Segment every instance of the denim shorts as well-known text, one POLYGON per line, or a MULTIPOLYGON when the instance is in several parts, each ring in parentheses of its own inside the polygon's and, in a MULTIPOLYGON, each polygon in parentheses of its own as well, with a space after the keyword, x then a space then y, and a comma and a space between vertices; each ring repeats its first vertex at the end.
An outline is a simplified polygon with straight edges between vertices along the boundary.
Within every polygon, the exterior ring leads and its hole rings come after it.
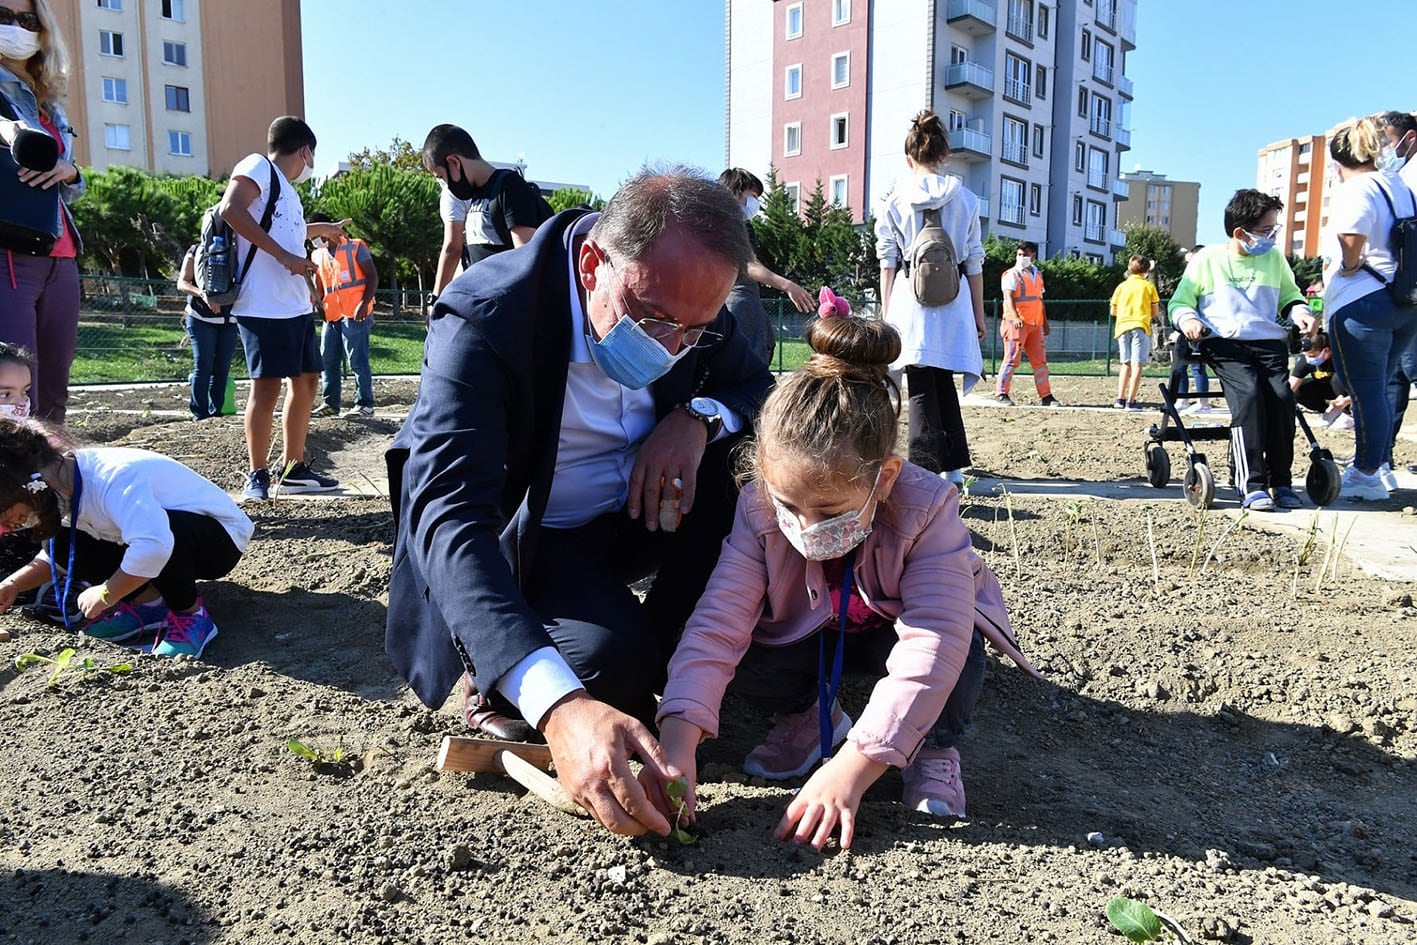
POLYGON ((250 377, 254 379, 269 378, 288 378, 317 373, 323 369, 313 318, 308 313, 288 318, 267 318, 238 316, 237 321, 250 377))
POLYGON ((1152 338, 1143 328, 1134 328, 1126 331, 1117 337, 1121 362, 1143 364, 1149 360, 1152 346, 1152 338))

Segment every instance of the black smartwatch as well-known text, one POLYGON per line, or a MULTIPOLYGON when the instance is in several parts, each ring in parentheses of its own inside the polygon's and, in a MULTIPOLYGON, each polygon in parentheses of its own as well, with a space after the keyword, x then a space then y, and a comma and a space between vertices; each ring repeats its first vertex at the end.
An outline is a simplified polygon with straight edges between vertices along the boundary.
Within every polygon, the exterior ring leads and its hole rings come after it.
POLYGON ((687 403, 678 405, 678 409, 683 409, 693 418, 704 423, 707 429, 709 443, 717 437, 723 426, 718 404, 712 399, 701 397, 696 397, 687 403))

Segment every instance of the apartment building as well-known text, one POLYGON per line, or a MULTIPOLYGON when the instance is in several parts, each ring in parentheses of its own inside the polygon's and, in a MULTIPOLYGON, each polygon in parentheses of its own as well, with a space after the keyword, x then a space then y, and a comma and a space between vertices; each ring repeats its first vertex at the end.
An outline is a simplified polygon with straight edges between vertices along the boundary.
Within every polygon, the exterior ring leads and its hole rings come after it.
POLYGON ((270 120, 281 114, 304 114, 300 0, 50 0, 71 51, 72 67, 68 112, 78 134, 75 145, 77 163, 98 169, 122 164, 160 173, 225 176, 244 155, 263 148, 270 120))
POLYGON ((727 165, 745 167, 764 177, 770 165, 799 202, 821 181, 828 199, 848 208, 858 222, 875 213, 906 169, 902 145, 915 112, 930 106, 948 125, 953 154, 947 169, 980 197, 984 231, 1039 243, 1045 256, 1066 252, 1106 259, 1124 243, 1114 207, 1129 193, 1118 177, 1121 153, 1130 147, 1127 119, 1133 92, 1124 70, 1126 53, 1135 48, 1136 0, 727 0, 727 165))
POLYGON ((1319 242, 1321 230, 1325 222, 1329 188, 1337 181, 1336 173, 1328 159, 1328 141, 1326 135, 1316 135, 1275 142, 1259 150, 1256 189, 1277 196, 1285 205, 1280 217, 1286 244, 1283 248, 1286 253, 1305 258, 1320 256, 1319 242))
POLYGON ((1133 172, 1124 172, 1119 176, 1128 188, 1128 200, 1117 205, 1117 227, 1124 229, 1132 223, 1158 228, 1167 233, 1183 248, 1196 245, 1198 222, 1198 203, 1200 186, 1198 182, 1170 180, 1165 175, 1142 169, 1138 166, 1133 172))

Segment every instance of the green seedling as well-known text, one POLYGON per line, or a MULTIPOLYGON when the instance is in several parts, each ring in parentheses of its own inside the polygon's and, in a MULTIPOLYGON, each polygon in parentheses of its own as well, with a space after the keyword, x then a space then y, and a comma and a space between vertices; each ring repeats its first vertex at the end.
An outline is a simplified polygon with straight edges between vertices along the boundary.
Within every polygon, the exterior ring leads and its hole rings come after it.
POLYGON ((15 658, 16 670, 23 671, 34 665, 41 664, 49 664, 53 667, 46 684, 48 688, 54 688, 60 679, 67 674, 84 674, 96 672, 124 673, 131 672, 134 668, 132 663, 125 662, 106 667, 99 666, 92 657, 85 657, 75 664, 74 658, 77 652, 72 648, 66 648, 53 658, 34 653, 26 653, 15 658))
POLYGON ((1072 553, 1071 537, 1073 528, 1079 525, 1086 506, 1082 500, 1074 500, 1066 506, 1065 532, 1064 539, 1064 552, 1066 557, 1071 557, 1072 553))
POLYGON ((343 774, 352 772, 351 764, 346 758, 342 737, 334 752, 328 754, 321 749, 308 746, 296 739, 292 738, 287 741, 287 748, 295 755, 309 762, 315 770, 321 773, 343 774))
POLYGON ((1003 494, 1007 513, 1011 545, 1015 568, 1016 576, 1021 577, 1021 560, 1014 516, 1013 512, 1012 495, 1005 486, 1001 483, 999 487, 1003 494))
POLYGON ((1186 945, 1193 945, 1192 941, 1175 920, 1142 902, 1124 897, 1115 897, 1108 902, 1106 912, 1109 922, 1131 942, 1138 943, 1169 940, 1172 936, 1186 945))
POLYGON ((686 813, 686 807, 685 798, 687 794, 688 784, 686 777, 682 776, 668 782, 665 787, 666 794, 676 805, 676 816, 674 825, 669 836, 681 845, 691 845, 696 841, 697 837, 683 826, 686 813))
POLYGON ((1196 566, 1205 537, 1208 509, 1201 509, 1197 514, 1197 530, 1196 539, 1188 569, 1188 575, 1194 574, 1196 566))
POLYGON ((959 490, 962 497, 966 498, 970 497, 972 488, 978 481, 978 477, 971 475, 965 475, 959 490))

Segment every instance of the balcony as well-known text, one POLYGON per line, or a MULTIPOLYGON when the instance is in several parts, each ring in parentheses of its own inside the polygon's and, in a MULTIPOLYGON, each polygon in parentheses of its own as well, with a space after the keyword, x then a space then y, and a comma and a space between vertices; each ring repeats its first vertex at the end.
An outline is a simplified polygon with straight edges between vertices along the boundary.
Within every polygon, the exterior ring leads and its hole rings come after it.
POLYGON ((1014 38, 1026 43, 1033 43, 1033 24, 1030 16, 1011 12, 1007 18, 1006 33, 1014 38))
POLYGON ((1116 11, 1115 0, 1096 0, 1095 11, 1095 18, 1096 24, 1111 32, 1116 32, 1116 11))
POLYGON ((1136 0, 1117 0, 1117 6, 1119 14, 1117 32, 1124 50, 1134 50, 1136 46, 1136 0))
POLYGON ((1129 130, 1118 125, 1114 129, 1114 140, 1120 149, 1130 149, 1130 134, 1129 130))
POLYGON ((1112 85, 1113 81, 1113 66, 1109 63, 1099 59, 1094 62, 1092 71, 1094 79, 1107 85, 1112 85))
POLYGON ((990 160, 992 156, 992 144, 990 135, 968 128, 959 128, 949 132, 949 145, 951 153, 966 161, 990 160))
POLYGON ((947 8, 947 21, 949 25, 969 35, 976 36, 986 35, 995 31, 998 18, 997 5, 991 0, 949 0, 947 8))
POLYGON ((1016 78, 1009 78, 1005 80, 1004 97, 1028 106, 1031 100, 1031 87, 1027 82, 1016 78))
POLYGON ((1134 99, 1134 86, 1132 80, 1123 74, 1117 73, 1116 78, 1115 87, 1120 94, 1130 99, 1134 99))
POLYGON ((1126 243, 1126 234, 1122 229, 1112 228, 1109 232, 1109 240, 1111 246, 1118 247, 1123 247, 1126 243))
POLYGON ((1130 199, 1130 186, 1127 180, 1116 179, 1112 181, 1111 188, 1113 194, 1117 199, 1124 200, 1130 199))
POLYGON ((968 97, 985 99, 994 97, 994 78, 991 70, 976 63, 967 61, 951 65, 947 72, 945 85, 947 89, 954 90, 968 97))
POLYGON ((1001 222, 1005 222, 1020 225, 1024 224, 1025 214, 1025 206, 1021 203, 1016 205, 1002 204, 999 210, 998 219, 1001 222))
POLYGON ((1098 169, 1090 169, 1087 173, 1087 186, 1099 190, 1106 190, 1109 188, 1108 175, 1106 171, 1098 169))
POLYGON ((979 218, 986 220, 989 218, 990 206, 990 201, 986 198, 981 198, 978 200, 979 208, 979 218))
POLYGON ((1010 141, 1005 139, 1000 158, 1006 162, 1021 166, 1027 166, 1027 143, 1010 141))
POLYGON ((1090 129, 1092 133, 1105 138, 1111 138, 1112 123, 1110 119, 1097 116, 1093 116, 1090 122, 1090 129))
POLYGON ((1106 228, 1100 223, 1090 222, 1086 224, 1084 235, 1085 240, 1096 243, 1103 243, 1106 228))

